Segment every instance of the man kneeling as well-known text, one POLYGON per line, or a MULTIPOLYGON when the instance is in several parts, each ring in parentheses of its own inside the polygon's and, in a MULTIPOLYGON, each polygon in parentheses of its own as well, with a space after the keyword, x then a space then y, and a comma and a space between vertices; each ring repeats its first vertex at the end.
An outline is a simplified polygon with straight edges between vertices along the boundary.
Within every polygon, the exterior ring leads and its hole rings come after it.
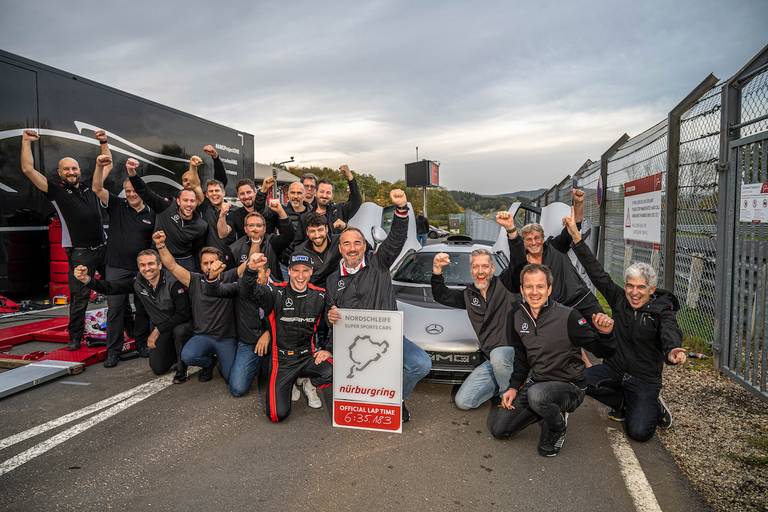
POLYGON ((513 312, 508 325, 508 337, 515 350, 514 370, 507 390, 503 395, 500 407, 492 407, 488 419, 488 427, 495 438, 507 438, 536 422, 540 422, 541 430, 538 452, 543 456, 557 456, 565 440, 568 413, 574 411, 583 401, 585 394, 584 364, 581 358, 581 347, 601 357, 609 356, 614 352, 613 320, 601 312, 591 316, 598 335, 578 311, 551 300, 552 286, 552 274, 547 266, 528 263, 521 272, 521 291, 525 302, 513 312))
POLYGON ((321 390, 326 398, 326 407, 330 407, 330 397, 333 374, 329 351, 322 349, 324 340, 316 340, 317 328, 325 309, 325 294, 323 289, 309 283, 314 266, 311 256, 298 252, 290 257, 288 270, 289 282, 266 285, 258 284, 267 280, 267 259, 261 252, 251 255, 243 278, 246 289, 250 287, 252 300, 260 306, 268 317, 271 334, 271 348, 269 381, 266 396, 266 415, 273 422, 280 422, 289 416, 291 411, 291 390, 299 377, 308 377, 314 386, 321 390))

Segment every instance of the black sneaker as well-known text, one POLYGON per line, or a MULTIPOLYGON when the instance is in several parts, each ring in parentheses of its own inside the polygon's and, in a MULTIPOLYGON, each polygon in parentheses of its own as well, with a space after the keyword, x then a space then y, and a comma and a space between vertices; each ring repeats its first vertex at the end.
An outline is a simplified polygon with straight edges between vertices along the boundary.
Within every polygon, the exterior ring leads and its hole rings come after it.
POLYGON ((657 400, 660 410, 660 414, 658 422, 658 427, 663 429, 667 429, 671 428, 673 422, 671 413, 665 402, 660 395, 657 400))
POLYGON ((174 374, 173 381, 172 379, 173 384, 180 384, 186 382, 187 378, 187 374, 186 370, 182 371, 184 372, 178 371, 174 374))
POLYGON ((207 382, 211 380, 213 375, 214 365, 209 366, 211 367, 205 367, 200 370, 198 374, 198 382, 207 382))
POLYGON ((623 407, 618 409, 611 409, 608 413, 608 418, 614 421, 620 422, 624 422, 626 413, 623 407))
POLYGON ((150 349, 145 345, 137 348, 137 352, 140 358, 148 358, 150 354, 150 349))
POLYGON ((411 419, 411 414, 409 410, 403 401, 402 404, 401 412, 402 418, 402 423, 406 423, 410 421, 411 419))
POLYGON ((107 357, 103 364, 104 368, 112 368, 118 366, 119 358, 120 354, 116 352, 108 352, 107 357))
POLYGON ((66 349, 70 351, 75 351, 80 349, 81 347, 81 341, 77 340, 70 340, 67 345, 66 349))
POLYGON ((563 414, 564 425, 561 431, 551 431, 542 436, 543 439, 538 448, 538 453, 543 456, 549 457, 553 457, 558 455, 564 443, 566 436, 568 412, 563 414))

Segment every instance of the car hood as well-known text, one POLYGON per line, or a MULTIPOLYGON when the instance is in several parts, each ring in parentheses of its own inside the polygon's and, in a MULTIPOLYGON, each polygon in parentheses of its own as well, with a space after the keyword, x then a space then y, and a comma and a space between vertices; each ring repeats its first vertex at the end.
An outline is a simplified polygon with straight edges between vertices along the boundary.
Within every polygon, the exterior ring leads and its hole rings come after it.
POLYGON ((439 352, 467 353, 479 350, 479 343, 475 333, 469 321, 466 311, 442 306, 431 302, 403 300, 397 299, 397 308, 404 313, 404 334, 411 341, 426 351, 439 352))

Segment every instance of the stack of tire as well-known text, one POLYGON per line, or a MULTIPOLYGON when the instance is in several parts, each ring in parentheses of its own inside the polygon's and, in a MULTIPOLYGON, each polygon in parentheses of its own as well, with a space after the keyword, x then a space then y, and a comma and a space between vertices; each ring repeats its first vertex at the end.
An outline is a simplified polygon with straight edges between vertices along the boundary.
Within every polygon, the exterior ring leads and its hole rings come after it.
POLYGON ((65 295, 69 301, 70 293, 68 283, 69 268, 67 255, 61 244, 62 240, 62 228, 60 220, 57 217, 53 217, 49 225, 50 261, 50 273, 49 296, 52 300, 54 296, 65 295))

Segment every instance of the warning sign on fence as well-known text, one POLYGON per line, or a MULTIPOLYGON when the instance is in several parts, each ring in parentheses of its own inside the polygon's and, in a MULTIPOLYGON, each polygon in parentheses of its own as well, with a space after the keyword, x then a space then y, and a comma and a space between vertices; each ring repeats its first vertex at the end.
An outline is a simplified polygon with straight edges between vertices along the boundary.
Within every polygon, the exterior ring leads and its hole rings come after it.
POLYGON ((741 184, 740 213, 739 218, 740 222, 760 223, 764 223, 768 222, 768 182, 764 183, 741 184))
POLYGON ((650 243, 657 245, 661 243, 662 179, 662 172, 647 177, 624 183, 624 239, 650 243))

